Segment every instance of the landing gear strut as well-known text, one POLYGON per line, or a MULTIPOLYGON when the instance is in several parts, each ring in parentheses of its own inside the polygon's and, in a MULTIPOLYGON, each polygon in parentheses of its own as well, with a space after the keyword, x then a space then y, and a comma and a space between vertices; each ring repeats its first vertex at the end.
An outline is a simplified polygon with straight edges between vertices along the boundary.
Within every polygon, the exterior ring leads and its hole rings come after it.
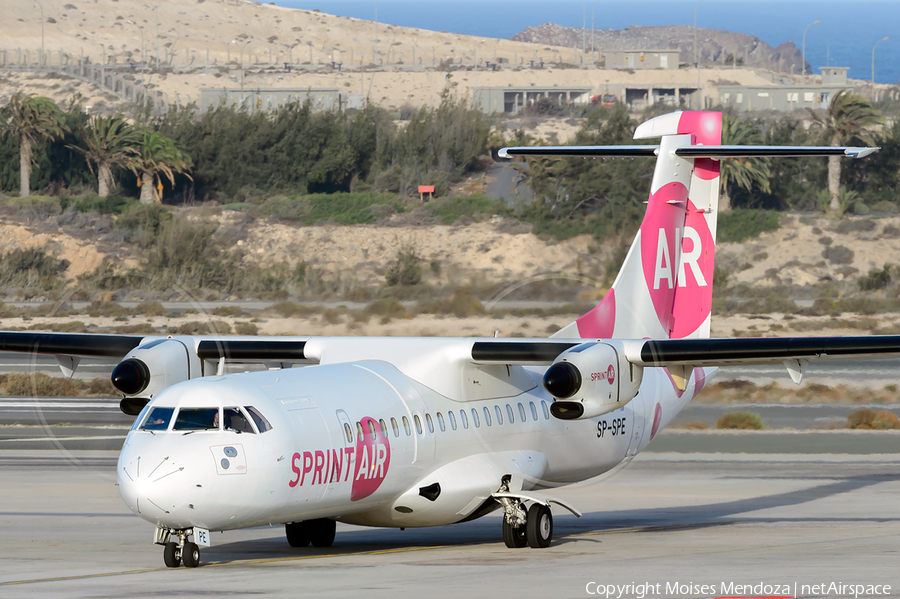
POLYGON ((188 537, 193 534, 193 529, 175 530, 157 527, 155 535, 155 543, 164 545, 163 557, 165 565, 171 569, 183 565, 190 568, 199 566, 200 560, 200 550, 196 543, 188 541, 188 537), (177 538, 177 542, 170 539, 177 538))
POLYGON ((499 499, 504 509, 504 516, 502 522, 502 530, 504 542, 508 548, 522 548, 527 545, 533 548, 547 548, 551 543, 553 526, 551 509, 543 504, 535 503, 526 511, 523 503, 519 500, 505 497, 499 499))
POLYGON ((335 536, 336 524, 334 520, 328 519, 317 519, 308 521, 289 523, 285 524, 286 538, 291 547, 305 547, 311 544, 315 547, 328 547, 332 546, 335 536))

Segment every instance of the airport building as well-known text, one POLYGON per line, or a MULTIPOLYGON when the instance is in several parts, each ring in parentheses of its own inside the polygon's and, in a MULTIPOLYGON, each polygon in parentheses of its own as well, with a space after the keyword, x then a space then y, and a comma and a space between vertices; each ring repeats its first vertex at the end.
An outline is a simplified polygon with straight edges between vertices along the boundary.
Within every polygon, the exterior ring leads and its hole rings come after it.
POLYGON ((668 50, 652 49, 650 50, 605 51, 605 68, 610 69, 679 69, 679 50, 668 50))
POLYGON ((356 108, 362 109, 365 103, 361 94, 346 94, 337 89, 295 88, 247 88, 241 89, 231 89, 223 88, 201 89, 200 100, 200 110, 203 114, 212 108, 221 104, 229 106, 240 107, 252 112, 259 111, 271 111, 289 103, 310 101, 314 109, 322 110, 356 108))
POLYGON ((723 85, 718 87, 720 101, 723 107, 732 108, 738 111, 763 110, 790 111, 796 108, 814 108, 827 106, 834 94, 845 89, 854 89, 847 81, 848 67, 822 67, 822 84, 793 84, 762 86, 723 85))
POLYGON ((475 106, 487 113, 501 113, 516 114, 524 108, 542 99, 547 99, 561 106, 591 103, 593 97, 598 96, 605 105, 611 102, 626 103, 630 108, 641 109, 650 105, 660 104, 676 107, 683 105, 690 106, 697 87, 676 87, 671 83, 656 84, 651 82, 643 84, 607 84, 601 89, 592 89, 588 87, 541 87, 537 86, 521 87, 480 87, 475 90, 475 106))

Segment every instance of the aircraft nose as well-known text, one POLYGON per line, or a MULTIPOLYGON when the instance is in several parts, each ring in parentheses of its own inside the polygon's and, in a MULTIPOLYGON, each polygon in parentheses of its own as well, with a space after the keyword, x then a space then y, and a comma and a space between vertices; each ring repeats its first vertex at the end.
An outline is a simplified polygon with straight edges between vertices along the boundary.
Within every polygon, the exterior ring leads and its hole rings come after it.
POLYGON ((119 491, 126 504, 137 515, 151 522, 165 521, 181 505, 178 489, 184 475, 185 467, 168 454, 145 450, 139 451, 126 445, 120 456, 117 472, 119 491))

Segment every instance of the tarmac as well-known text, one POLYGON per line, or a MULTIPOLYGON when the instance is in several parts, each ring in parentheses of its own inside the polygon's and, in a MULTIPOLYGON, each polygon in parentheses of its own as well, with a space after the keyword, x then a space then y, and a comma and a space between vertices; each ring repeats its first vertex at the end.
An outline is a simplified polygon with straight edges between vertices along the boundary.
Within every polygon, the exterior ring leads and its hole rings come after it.
POLYGON ((776 453, 714 453, 663 451, 643 454, 608 477, 553 491, 585 512, 581 519, 554 509, 554 541, 549 549, 507 549, 502 543, 497 513, 469 523, 426 529, 369 529, 340 525, 333 548, 290 549, 279 525, 213 535, 213 547, 203 549, 200 569, 165 569, 160 546, 152 545, 153 526, 129 513, 115 487, 116 452, 55 449, 42 450, 0 450, 0 597, 314 596, 319 597, 590 597, 618 584, 611 597, 714 597, 728 595, 855 596, 808 586, 822 583, 890 585, 887 596, 898 596, 900 580, 900 454, 776 453))

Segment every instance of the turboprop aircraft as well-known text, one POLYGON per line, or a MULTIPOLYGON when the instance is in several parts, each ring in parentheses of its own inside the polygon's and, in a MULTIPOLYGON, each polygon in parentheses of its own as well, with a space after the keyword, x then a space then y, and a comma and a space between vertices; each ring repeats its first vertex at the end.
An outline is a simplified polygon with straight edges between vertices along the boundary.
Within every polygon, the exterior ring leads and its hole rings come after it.
POLYGON ((123 445, 117 467, 118 490, 131 511, 155 526, 154 541, 162 546, 166 566, 198 566, 201 546, 209 546, 211 532, 283 523, 291 547, 332 545, 336 521, 378 527, 425 527, 463 522, 502 509, 502 538, 509 548, 547 548, 553 535, 552 504, 579 515, 577 507, 551 495, 554 488, 598 476, 639 453, 715 375, 717 365, 782 363, 799 383, 809 361, 871 357, 900 353, 899 336, 742 339, 709 339, 720 160, 733 157, 786 156, 865 156, 878 148, 721 146, 721 113, 687 110, 658 117, 637 126, 635 139, 661 138, 659 145, 602 147, 505 148, 501 156, 556 155, 571 156, 656 157, 646 215, 613 286, 599 305, 548 339, 138 336, 0 332, 0 350, 52 354, 70 377, 83 356, 119 357, 111 381, 122 393, 121 410, 137 417, 123 445), (225 363, 254 362, 268 365, 267 371, 224 375, 225 363))

